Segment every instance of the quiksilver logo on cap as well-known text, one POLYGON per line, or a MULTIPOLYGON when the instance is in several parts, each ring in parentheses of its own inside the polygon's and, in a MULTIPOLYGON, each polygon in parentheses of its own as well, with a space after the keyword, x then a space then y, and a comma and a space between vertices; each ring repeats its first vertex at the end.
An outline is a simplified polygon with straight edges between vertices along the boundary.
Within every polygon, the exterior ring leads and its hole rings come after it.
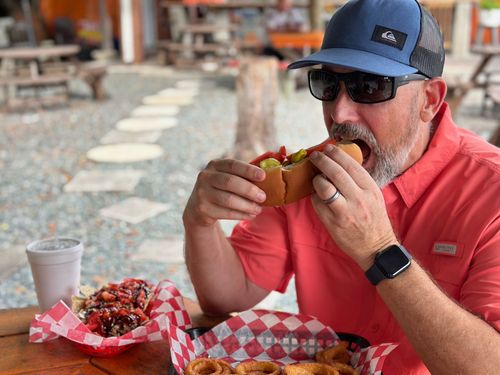
POLYGON ((373 32, 371 40, 391 46, 402 50, 404 47, 404 45, 408 34, 393 29, 378 25, 376 25, 373 32))
POLYGON ((384 39, 391 41, 395 43, 397 43, 397 41, 392 31, 387 31, 383 33, 382 33, 381 37, 384 39))

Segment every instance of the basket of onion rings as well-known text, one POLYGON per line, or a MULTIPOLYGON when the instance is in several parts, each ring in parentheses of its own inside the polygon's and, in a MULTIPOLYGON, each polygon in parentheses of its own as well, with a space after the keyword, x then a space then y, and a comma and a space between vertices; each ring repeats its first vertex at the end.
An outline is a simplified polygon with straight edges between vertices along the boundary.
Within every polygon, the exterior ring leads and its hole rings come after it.
MULTIPOLYGON (((185 371, 185 375, 204 375, 208 374, 219 375, 237 374, 238 375, 247 375, 255 372, 272 375, 279 375, 283 374, 288 375, 337 375, 334 370, 335 368, 340 375, 358 374, 357 372, 349 363, 351 358, 350 353, 370 346, 369 342, 363 337, 354 334, 338 332, 337 334, 341 342, 339 345, 331 347, 316 353, 315 358, 316 362, 309 362, 301 364, 288 365, 283 368, 272 362, 264 361, 249 361, 243 362, 234 368, 227 362, 223 360, 207 358, 199 358, 194 360, 189 363, 185 371)), ((198 327, 189 329, 185 331, 191 339, 196 339, 211 329, 204 327, 198 327)), ((168 375, 179 375, 171 362, 168 371, 168 375)))
POLYGON ((233 317, 193 339, 191 332, 185 332, 174 327, 169 333, 172 367, 169 371, 169 375, 226 375, 230 374, 245 375, 265 374, 270 375, 350 375, 380 374, 386 356, 398 346, 393 343, 384 343, 373 346, 364 338, 353 334, 344 333, 338 334, 311 316, 264 310, 249 310, 233 317))

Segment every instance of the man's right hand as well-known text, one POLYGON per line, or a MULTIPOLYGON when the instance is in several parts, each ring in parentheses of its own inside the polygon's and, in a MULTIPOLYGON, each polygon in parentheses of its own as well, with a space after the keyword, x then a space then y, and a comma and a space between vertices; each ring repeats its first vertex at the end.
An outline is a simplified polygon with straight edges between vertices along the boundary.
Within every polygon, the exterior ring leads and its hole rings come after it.
POLYGON ((185 224, 201 226, 211 226, 221 219, 236 220, 253 219, 261 210, 259 203, 264 202, 266 197, 264 192, 251 182, 264 181, 265 173, 261 168, 241 161, 230 159, 217 159, 209 162, 207 166, 200 172, 183 214, 185 224))

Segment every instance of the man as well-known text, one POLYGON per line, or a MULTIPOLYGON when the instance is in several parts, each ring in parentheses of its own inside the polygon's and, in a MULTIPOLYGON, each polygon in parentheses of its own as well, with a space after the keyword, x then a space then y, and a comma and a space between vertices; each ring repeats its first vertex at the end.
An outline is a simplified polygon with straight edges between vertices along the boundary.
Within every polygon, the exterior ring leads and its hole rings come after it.
POLYGON ((415 0, 352 0, 337 11, 327 27, 321 51, 291 64, 291 68, 320 65, 320 69, 309 72, 310 93, 323 102, 324 122, 331 138, 353 140, 362 147, 364 158, 362 168, 336 147, 311 155, 312 162, 323 172, 314 178, 315 195, 279 208, 260 208, 264 193, 251 182, 264 179, 264 172, 256 167, 236 160, 213 160, 200 174, 184 213, 186 236, 186 260, 202 309, 213 314, 251 308, 273 290, 283 291, 294 274, 300 311, 317 317, 337 331, 350 332, 366 337, 372 344, 399 342, 399 347, 389 355, 384 365, 383 374, 498 374, 500 365, 500 150, 454 124, 445 100, 446 84, 441 77, 444 61, 442 39, 436 21, 415 0), (241 219, 230 238, 226 239, 218 223, 218 219, 241 219))
POLYGON ((300 10, 294 7, 291 0, 277 0, 276 8, 270 9, 266 17, 266 29, 270 32, 297 32, 304 31, 305 27, 306 27, 305 20, 300 10))
MULTIPOLYGON (((276 8, 270 9, 266 15, 266 25, 267 39, 270 39, 269 34, 278 32, 282 33, 299 32, 305 31, 308 27, 300 10, 294 7, 291 0, 277 0, 276 8)), ((298 53, 291 51, 285 52, 277 49, 271 45, 270 40, 266 40, 267 45, 264 46, 262 53, 267 56, 275 56, 281 61, 294 56, 293 59, 297 58, 298 53)))

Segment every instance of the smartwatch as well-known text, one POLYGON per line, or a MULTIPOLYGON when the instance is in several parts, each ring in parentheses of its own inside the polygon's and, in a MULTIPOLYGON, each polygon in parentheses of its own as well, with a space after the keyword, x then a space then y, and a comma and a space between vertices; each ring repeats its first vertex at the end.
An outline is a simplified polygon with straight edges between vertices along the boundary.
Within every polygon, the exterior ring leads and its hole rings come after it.
POLYGON ((412 257, 402 245, 392 245, 377 253, 375 257, 374 263, 365 273, 366 276, 373 285, 376 285, 385 279, 390 279, 394 278, 410 267, 412 257))

